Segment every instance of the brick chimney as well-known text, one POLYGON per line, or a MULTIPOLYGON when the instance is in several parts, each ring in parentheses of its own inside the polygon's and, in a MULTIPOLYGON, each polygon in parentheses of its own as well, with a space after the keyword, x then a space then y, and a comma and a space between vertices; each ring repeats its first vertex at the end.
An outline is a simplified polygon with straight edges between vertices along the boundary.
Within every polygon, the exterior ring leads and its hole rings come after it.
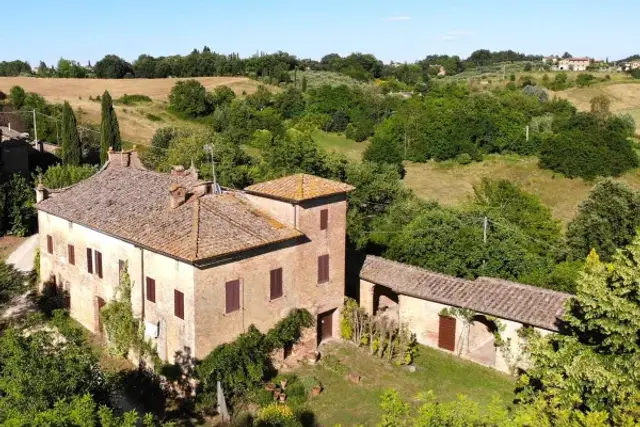
POLYGON ((171 175, 176 176, 184 176, 185 174, 185 170, 184 166, 180 165, 175 165, 172 167, 171 174, 171 175))
POLYGON ((170 208, 174 209, 180 206, 185 203, 186 199, 187 191, 182 185, 178 184, 172 184, 169 189, 170 197, 170 208))
POLYGON ((131 160, 131 151, 122 151, 118 152, 114 151, 113 147, 109 147, 108 156, 108 160, 111 165, 116 165, 124 167, 130 166, 131 160))

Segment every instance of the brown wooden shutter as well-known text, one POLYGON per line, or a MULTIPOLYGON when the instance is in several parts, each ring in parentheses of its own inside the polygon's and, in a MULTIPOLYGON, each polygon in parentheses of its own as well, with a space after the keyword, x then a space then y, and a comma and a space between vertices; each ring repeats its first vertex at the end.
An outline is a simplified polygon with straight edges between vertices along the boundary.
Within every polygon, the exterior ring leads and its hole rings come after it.
POLYGON ((274 270, 271 270, 270 275, 270 299, 273 300, 279 298, 283 295, 282 270, 282 267, 274 270))
POLYGON ((226 312, 229 313, 240 309, 240 280, 236 280, 225 283, 226 299, 226 312))
POLYGON ((53 254, 53 240, 52 236, 48 235, 47 236, 47 251, 49 254, 53 254))
POLYGON ((328 227, 328 216, 329 212, 328 209, 322 209, 320 213, 320 229, 322 230, 326 230, 328 227))
POLYGON ((156 302, 155 293, 156 286, 155 285, 155 280, 151 278, 147 277, 146 278, 146 296, 147 300, 154 303, 156 302))
POLYGON ((92 249, 88 248, 86 249, 87 257, 87 271, 91 274, 93 274, 93 256, 92 249))
POLYGON ((97 251, 93 251, 95 252, 95 258, 96 274, 97 274, 99 278, 103 278, 102 260, 102 256, 101 252, 97 251))
POLYGON ((329 255, 323 255, 318 257, 318 283, 325 283, 329 281, 329 255))
POLYGON ((439 330, 438 347, 451 351, 455 351, 456 322, 455 317, 441 316, 439 318, 439 330))
POLYGON ((179 318, 184 320, 184 294, 178 290, 174 290, 174 312, 175 316, 179 318))
POLYGON ((74 265, 75 265, 75 249, 73 245, 69 244, 68 247, 68 260, 69 264, 74 265))

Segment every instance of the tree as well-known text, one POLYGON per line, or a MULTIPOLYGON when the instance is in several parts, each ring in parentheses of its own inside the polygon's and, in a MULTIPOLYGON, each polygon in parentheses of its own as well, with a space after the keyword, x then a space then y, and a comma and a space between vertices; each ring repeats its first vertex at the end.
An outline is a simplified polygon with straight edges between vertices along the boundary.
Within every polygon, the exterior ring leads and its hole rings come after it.
POLYGON ((211 101, 207 94, 205 87, 197 80, 178 81, 172 89, 169 96, 169 109, 174 112, 183 114, 190 118, 194 118, 204 116, 212 113, 212 106, 211 101))
POLYGON ((225 85, 215 86, 211 96, 211 100, 215 108, 217 108, 224 105, 227 106, 236 98, 234 91, 229 87, 225 85))
POLYGON ((576 81, 576 85, 577 83, 578 87, 582 87, 589 86, 595 79, 595 77, 591 74, 585 73, 581 73, 577 76, 576 81))
POLYGON ((10 264, 5 263, 5 261, 0 261, 0 307, 25 290, 25 286, 26 278, 24 274, 17 270, 10 264))
POLYGON ((48 168, 42 177, 42 181, 45 187, 55 189, 67 187, 83 180, 93 175, 98 170, 94 167, 89 165, 81 165, 79 166, 67 164, 68 165, 55 165, 48 168))
POLYGON ((133 67, 123 59, 115 55, 107 55, 94 65, 94 72, 98 78, 119 79, 123 78, 129 74, 133 76, 133 67))
POLYGON ((533 363, 526 375, 521 376, 519 398, 527 404, 543 401, 552 402, 562 410, 586 414, 599 412, 608 425, 625 426, 634 424, 640 415, 640 373, 636 368, 640 354, 640 342, 637 337, 640 326, 640 294, 636 291, 640 285, 640 239, 636 238, 629 246, 616 252, 610 263, 602 262, 594 250, 588 256, 585 270, 578 281, 576 296, 567 302, 563 321, 563 333, 550 335, 531 340, 529 347, 533 363))
POLYGON ((608 179, 599 182, 590 193, 589 197, 580 204, 577 215, 569 224, 567 234, 567 242, 574 259, 582 259, 594 248, 603 260, 609 260, 618 248, 626 246, 635 238, 636 230, 640 225, 640 196, 621 183, 608 179))
POLYGON ((569 52, 565 52, 562 56, 562 59, 567 59, 572 58, 572 56, 569 52))
POLYGON ((592 98, 590 102, 591 108, 591 112, 598 115, 603 116, 610 116, 610 99, 605 95, 599 95, 592 98))
POLYGON ((108 91, 105 91, 101 99, 101 106, 102 112, 101 116, 100 137, 100 160, 103 165, 108 159, 108 152, 110 148, 116 151, 121 151, 121 139, 118 119, 113 104, 112 99, 108 91))
POLYGON ((305 109, 305 102, 301 91, 293 87, 289 87, 282 92, 276 95, 274 105, 275 107, 285 119, 289 119, 297 117, 303 114, 305 109))
POLYGON ((61 148, 61 157, 63 164, 76 166, 80 165, 82 154, 80 139, 78 132, 76 118, 72 108, 69 103, 65 101, 62 112, 61 148))
POLYGON ((393 165, 398 168, 398 172, 402 172, 403 168, 403 156, 399 146, 390 141, 374 136, 365 150, 363 154, 363 160, 380 163, 385 163, 393 165))
POLYGON ((19 110, 23 107, 26 97, 26 91, 20 86, 13 86, 10 90, 9 100, 15 109, 19 110))

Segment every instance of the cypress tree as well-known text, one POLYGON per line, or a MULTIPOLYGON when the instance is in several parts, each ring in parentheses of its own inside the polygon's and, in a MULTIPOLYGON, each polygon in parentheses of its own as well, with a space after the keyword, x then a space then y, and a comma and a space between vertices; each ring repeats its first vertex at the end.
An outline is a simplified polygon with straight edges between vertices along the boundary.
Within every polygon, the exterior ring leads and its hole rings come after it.
POLYGON ((102 112, 101 129, 101 138, 100 155, 101 163, 106 163, 108 156, 108 151, 110 146, 117 151, 121 150, 121 140, 118 120, 113 105, 112 99, 109 93, 105 91, 101 99, 102 112))
POLYGON ((67 165, 80 165, 82 154, 80 138, 78 132, 76 118, 72 108, 68 102, 65 101, 62 112, 62 124, 61 147, 61 156, 63 164, 67 165))

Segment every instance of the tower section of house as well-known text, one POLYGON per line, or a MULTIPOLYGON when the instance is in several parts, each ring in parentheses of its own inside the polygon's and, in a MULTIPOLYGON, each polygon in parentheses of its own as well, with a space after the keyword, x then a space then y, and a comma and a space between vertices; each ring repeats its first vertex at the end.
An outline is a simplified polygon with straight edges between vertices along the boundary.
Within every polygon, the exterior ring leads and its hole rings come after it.
POLYGON ((215 191, 211 183, 199 180, 196 169, 176 168, 170 175, 144 170, 135 152, 110 153, 108 162, 97 175, 59 192, 38 187, 38 218, 40 230, 41 278, 69 294, 69 314, 94 333, 101 333, 100 309, 115 297, 122 269, 126 268, 132 280, 132 302, 134 314, 144 321, 148 337, 154 341, 162 360, 172 360, 177 351, 187 351, 196 358, 202 358, 218 345, 232 340, 253 325, 265 332, 295 308, 305 308, 319 318, 319 340, 337 334, 337 316, 344 295, 346 195, 352 188, 344 184, 307 175, 297 175, 252 186, 245 191, 215 191))

